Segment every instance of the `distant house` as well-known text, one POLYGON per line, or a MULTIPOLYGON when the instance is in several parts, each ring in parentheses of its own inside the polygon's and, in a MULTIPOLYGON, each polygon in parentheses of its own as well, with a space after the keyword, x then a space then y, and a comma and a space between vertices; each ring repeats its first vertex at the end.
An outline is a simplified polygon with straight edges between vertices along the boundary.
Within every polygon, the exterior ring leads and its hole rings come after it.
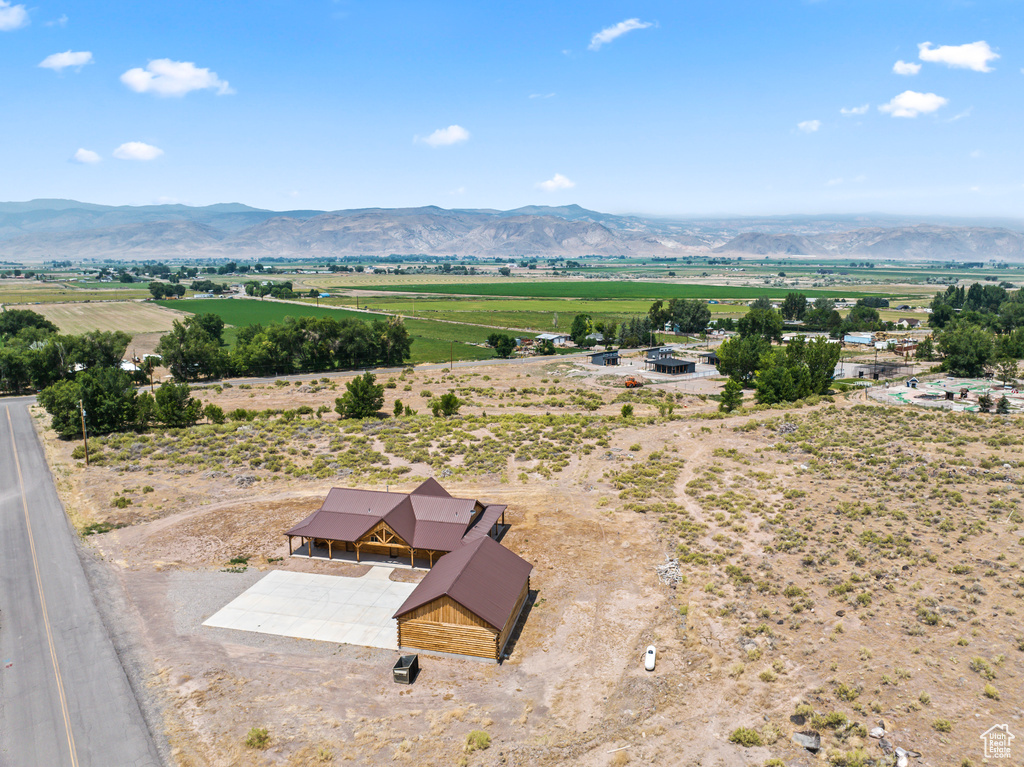
POLYGON ((904 304, 905 305, 901 305, 896 308, 897 311, 909 311, 913 308, 911 306, 904 304))
POLYGON ((539 342, 550 341, 556 346, 564 346, 568 344, 570 340, 570 336, 565 334, 551 333, 545 333, 536 336, 535 340, 539 342))
POLYGON ((672 356, 673 351, 671 347, 651 347, 653 348, 644 349, 646 360, 660 359, 670 357, 672 356))
POLYGON ((921 325, 921 321, 916 318, 908 318, 904 317, 899 319, 896 323, 896 325, 902 328, 919 328, 921 325))
POLYGON ((609 352, 601 352, 590 355, 590 360, 592 364, 600 366, 616 366, 620 365, 620 357, 617 351, 613 351, 609 352))
POLYGON ((655 359, 649 359, 645 361, 645 365, 651 366, 655 372, 660 373, 674 375, 694 373, 696 369, 696 363, 692 361, 678 359, 670 357, 655 359))
POLYGON ((591 333, 586 336, 586 339, 593 341, 597 343, 604 343, 605 339, 603 334, 595 332, 596 333, 591 333))

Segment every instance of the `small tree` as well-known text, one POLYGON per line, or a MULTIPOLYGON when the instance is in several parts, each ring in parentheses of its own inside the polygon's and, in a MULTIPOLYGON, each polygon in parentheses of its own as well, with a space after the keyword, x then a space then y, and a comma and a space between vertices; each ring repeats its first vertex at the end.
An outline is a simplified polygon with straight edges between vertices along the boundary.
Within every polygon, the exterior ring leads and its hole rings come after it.
POLYGON ((402 417, 404 410, 404 406, 400 400, 396 400, 393 410, 394 417, 402 417))
POLYGON ((634 413, 634 408, 632 404, 622 404, 621 412, 622 418, 631 418, 634 413))
POLYGON ((993 398, 987 393, 986 393, 979 396, 978 400, 979 410, 982 412, 989 412, 993 406, 993 398))
POLYGON ((374 375, 368 372, 361 376, 357 377, 346 383, 346 392, 342 397, 335 399, 335 409, 342 418, 367 418, 376 415, 383 405, 384 401, 384 386, 376 384, 374 375))
POLYGON ((719 407, 719 411, 728 413, 738 408, 742 405, 743 395, 743 389, 742 384, 731 378, 726 384, 723 390, 719 407))
POLYGON ((458 411, 462 404, 461 400, 453 392, 448 392, 440 397, 431 400, 430 404, 432 412, 436 416, 440 416, 449 417, 458 413, 458 411))
POLYGON ((996 403, 996 413, 999 414, 1004 415, 1009 413, 1010 404, 1008 399, 1003 395, 996 403))
POLYGON ((915 357, 924 360, 929 361, 933 359, 935 354, 934 344, 930 335, 923 338, 917 345, 915 352, 915 357))
POLYGON ((549 339, 545 339, 537 346, 539 355, 553 355, 556 353, 554 343, 549 339))
POLYGON ((1018 372, 1018 361, 1010 357, 1004 357, 998 361, 996 370, 998 379, 1005 385, 1015 380, 1018 372))
POLYGON ((516 347, 515 339, 507 334, 493 333, 487 336, 488 345, 495 349, 497 356, 503 358, 510 358, 516 347))
POLYGON ((225 421, 225 415, 223 409, 216 404, 210 403, 205 406, 203 410, 203 414, 207 420, 214 424, 223 424, 225 421))
POLYGON ((177 428, 192 426, 198 421, 202 413, 202 403, 191 396, 189 386, 185 383, 178 384, 168 381, 163 383, 156 391, 155 398, 155 418, 168 427, 177 428))

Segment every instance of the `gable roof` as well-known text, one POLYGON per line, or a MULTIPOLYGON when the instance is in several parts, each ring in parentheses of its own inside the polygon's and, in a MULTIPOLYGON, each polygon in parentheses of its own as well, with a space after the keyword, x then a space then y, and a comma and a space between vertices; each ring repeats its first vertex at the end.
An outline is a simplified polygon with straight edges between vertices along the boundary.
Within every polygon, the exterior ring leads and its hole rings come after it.
POLYGON ((483 536, 440 558, 392 617, 397 618, 443 596, 448 596, 496 629, 501 630, 508 621, 533 568, 531 564, 487 536, 483 536))
POLYGON ((331 488, 320 509, 287 531, 286 535, 354 542, 360 539, 379 521, 384 521, 397 535, 414 548, 449 552, 461 545, 462 539, 484 508, 483 504, 473 499, 452 498, 434 479, 429 479, 410 494, 346 488, 331 488))

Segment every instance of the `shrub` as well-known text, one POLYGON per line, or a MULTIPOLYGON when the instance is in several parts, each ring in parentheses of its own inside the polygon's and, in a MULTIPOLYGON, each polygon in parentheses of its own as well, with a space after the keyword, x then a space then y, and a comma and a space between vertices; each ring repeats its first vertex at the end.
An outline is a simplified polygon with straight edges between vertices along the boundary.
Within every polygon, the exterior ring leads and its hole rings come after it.
POLYGON ((629 418, 633 416, 634 412, 634 408, 632 404, 622 404, 621 412, 622 418, 629 418))
POLYGON ((485 750, 489 748, 491 744, 491 737, 487 732, 480 730, 473 730, 467 736, 465 750, 468 754, 478 750, 485 750))
POLYGON ((248 748, 262 750, 266 749, 269 745, 270 737, 267 728, 259 728, 253 727, 248 732, 245 744, 248 748))
POLYGON ((948 720, 939 718, 933 721, 932 725, 935 730, 942 733, 947 733, 951 732, 952 726, 951 722, 948 720))
POLYGON ((748 728, 740 727, 733 731, 728 738, 730 742, 746 747, 753 747, 762 746, 763 742, 759 733, 755 730, 748 728))
POLYGON ((990 684, 986 684, 984 690, 984 696, 993 700, 999 700, 1000 696, 998 690, 994 686, 990 684))

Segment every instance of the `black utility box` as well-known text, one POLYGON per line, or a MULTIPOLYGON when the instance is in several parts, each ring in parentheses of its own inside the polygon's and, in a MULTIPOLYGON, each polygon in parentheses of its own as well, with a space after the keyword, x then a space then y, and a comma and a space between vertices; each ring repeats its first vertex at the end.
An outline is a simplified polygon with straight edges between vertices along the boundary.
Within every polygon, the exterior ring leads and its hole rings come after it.
POLYGON ((393 679, 395 683, 404 684, 412 684, 419 672, 418 655, 406 655, 399 658, 393 668, 393 679))

